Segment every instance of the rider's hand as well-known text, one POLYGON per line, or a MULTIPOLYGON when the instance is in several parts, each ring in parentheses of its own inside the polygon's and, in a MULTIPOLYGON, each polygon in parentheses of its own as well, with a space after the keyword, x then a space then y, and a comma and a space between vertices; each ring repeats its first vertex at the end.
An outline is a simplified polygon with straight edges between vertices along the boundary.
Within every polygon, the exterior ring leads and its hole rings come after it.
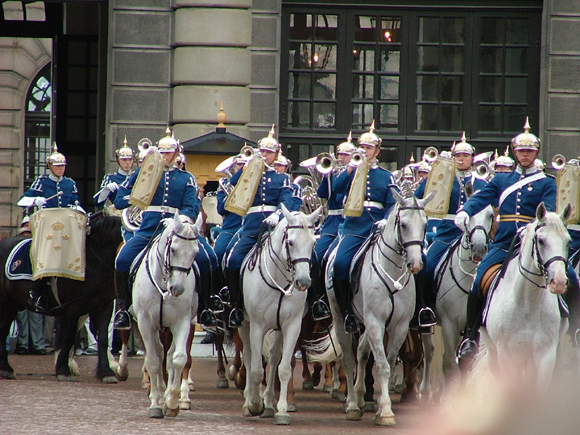
POLYGON ((272 213, 271 215, 267 217, 264 221, 264 223, 271 227, 275 227, 278 223, 280 219, 279 215, 276 213, 272 213))
POLYGON ((461 211, 456 214, 454 222, 457 227, 459 228, 463 231, 465 231, 466 227, 469 222, 470 217, 469 217, 468 213, 464 211, 461 211))
POLYGON ((382 219, 378 221, 375 224, 380 231, 381 231, 385 228, 387 223, 387 219, 382 219))
POLYGON ((116 182, 110 182, 105 186, 110 192, 114 192, 118 190, 119 186, 116 182))
POLYGON ((34 201, 35 207, 36 205, 39 209, 40 208, 46 204, 47 200, 43 197, 36 197, 34 201))

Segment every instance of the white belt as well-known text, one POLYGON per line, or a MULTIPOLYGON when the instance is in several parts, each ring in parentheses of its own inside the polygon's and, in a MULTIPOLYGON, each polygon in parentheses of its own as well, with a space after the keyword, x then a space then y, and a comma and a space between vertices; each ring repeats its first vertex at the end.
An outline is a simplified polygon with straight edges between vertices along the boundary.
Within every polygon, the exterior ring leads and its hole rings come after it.
POLYGON ((448 220, 453 220, 454 222, 456 215, 454 214, 448 214, 440 218, 435 218, 433 219, 448 220))
POLYGON ((337 215, 342 215, 344 211, 344 209, 339 209, 335 210, 329 210, 328 212, 328 216, 337 215))
POLYGON ((384 209, 384 205, 382 203, 375 201, 364 201, 363 206, 366 207, 372 207, 382 209, 384 209))
POLYGON ((169 213, 174 214, 180 211, 179 210, 179 209, 174 207, 164 206, 150 206, 145 210, 143 211, 148 212, 152 212, 169 213))
POLYGON ((258 213, 270 212, 274 212, 277 210, 277 206, 265 205, 262 205, 258 206, 253 206, 249 208, 247 214, 258 213))
POLYGON ((567 229, 571 230, 580 231, 580 225, 576 224, 570 224, 572 225, 567 225, 567 229))

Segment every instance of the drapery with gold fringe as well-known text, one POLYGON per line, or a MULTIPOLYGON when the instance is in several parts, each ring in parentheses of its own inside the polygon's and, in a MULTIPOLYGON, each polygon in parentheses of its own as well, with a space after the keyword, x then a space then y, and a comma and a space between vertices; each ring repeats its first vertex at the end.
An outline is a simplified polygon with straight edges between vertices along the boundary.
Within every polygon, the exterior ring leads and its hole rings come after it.
POLYGON ((240 216, 245 216, 252 204, 265 167, 265 162, 260 158, 255 157, 247 163, 236 185, 226 201, 225 209, 240 216))

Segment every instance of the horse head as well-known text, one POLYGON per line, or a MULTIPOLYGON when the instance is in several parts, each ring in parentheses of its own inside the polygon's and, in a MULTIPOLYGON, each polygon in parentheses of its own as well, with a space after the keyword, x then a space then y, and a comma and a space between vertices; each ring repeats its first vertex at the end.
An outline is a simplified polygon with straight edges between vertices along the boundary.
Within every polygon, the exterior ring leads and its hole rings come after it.
MULTIPOLYGON (((487 253, 488 247, 491 237, 491 231, 494 215, 493 207, 489 205, 480 212, 471 217, 465 229, 462 241, 462 247, 470 251, 470 259, 478 263, 487 253)), ((470 198, 475 193, 470 182, 465 187, 467 198, 470 198)))
POLYGON ((570 218, 572 210, 569 203, 560 216, 556 213, 547 211, 543 202, 536 209, 536 221, 526 227, 525 234, 522 242, 521 255, 529 255, 524 253, 530 252, 540 274, 524 269, 524 272, 545 277, 547 287, 554 294, 561 294, 567 289, 567 260, 571 238, 565 226, 565 222, 570 218))
POLYGON ((289 267, 293 272, 293 277, 294 283, 302 292, 311 286, 310 267, 310 263, 315 240, 314 232, 315 224, 319 217, 323 207, 320 207, 308 216, 301 212, 293 213, 289 212, 283 203, 281 207, 285 219, 276 228, 276 232, 282 235, 280 250, 289 267))
POLYGON ((424 242, 427 222, 427 218, 424 209, 425 205, 433 198, 436 192, 432 192, 423 199, 418 199, 414 197, 405 198, 394 189, 391 190, 397 202, 398 207, 394 208, 391 214, 396 213, 395 218, 395 229, 397 233, 397 239, 398 243, 406 262, 406 267, 408 272, 414 274, 418 273, 423 268, 422 253, 424 242))
POLYGON ((192 266, 199 249, 198 243, 199 229, 188 217, 181 217, 177 212, 172 220, 168 220, 159 242, 159 250, 162 251, 163 259, 163 274, 167 289, 172 296, 180 296, 186 289, 186 278, 192 271, 192 266))

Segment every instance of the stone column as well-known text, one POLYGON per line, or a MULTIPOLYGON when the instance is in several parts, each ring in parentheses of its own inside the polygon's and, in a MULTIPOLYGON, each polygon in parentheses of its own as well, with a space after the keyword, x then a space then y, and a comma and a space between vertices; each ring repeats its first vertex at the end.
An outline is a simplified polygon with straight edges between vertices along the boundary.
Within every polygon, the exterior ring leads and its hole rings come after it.
POLYGON ((219 109, 222 101, 228 116, 228 131, 243 137, 248 137, 250 131, 246 125, 250 121, 251 54, 248 49, 252 40, 252 16, 249 10, 252 4, 252 0, 175 0, 174 54, 171 82, 173 87, 172 94, 172 118, 176 138, 184 141, 215 130, 215 115, 219 109))

